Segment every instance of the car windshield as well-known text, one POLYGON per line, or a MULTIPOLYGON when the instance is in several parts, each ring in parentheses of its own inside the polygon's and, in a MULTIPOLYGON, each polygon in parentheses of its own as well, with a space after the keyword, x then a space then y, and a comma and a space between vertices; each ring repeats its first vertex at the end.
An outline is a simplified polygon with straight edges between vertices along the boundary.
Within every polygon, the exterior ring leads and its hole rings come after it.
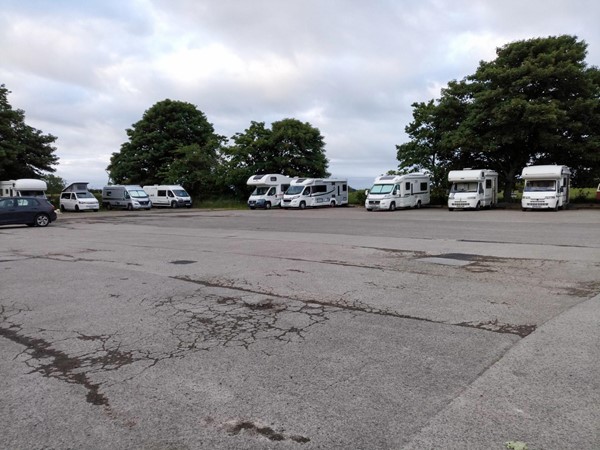
POLYGON ((189 197, 189 194, 184 190, 173 190, 173 192, 176 196, 181 197, 189 197))
POLYGON ((524 190, 525 192, 546 191, 555 191, 556 187, 556 180, 527 180, 525 183, 524 190))
POLYGON ((369 193, 376 194, 387 194, 393 191, 394 185, 392 184, 374 184, 371 189, 369 193))
POLYGON ((290 186, 286 192, 287 195, 295 195, 299 194, 303 191, 304 187, 305 186, 297 185, 293 185, 295 186, 290 186))
POLYGON ((94 198, 93 194, 92 194, 89 192, 77 192, 76 194, 78 198, 94 198))
POLYGON ((261 196, 266 194, 269 188, 268 186, 259 186, 261 187, 257 187, 253 192, 252 195, 257 196, 261 196))
POLYGON ((136 198, 146 198, 147 196, 146 192, 143 190, 132 190, 128 191, 131 197, 136 198))
POLYGON ((476 193, 478 190, 478 182, 463 182, 461 183, 455 183, 452 185, 451 192, 455 192, 453 193, 460 192, 471 192, 476 193))

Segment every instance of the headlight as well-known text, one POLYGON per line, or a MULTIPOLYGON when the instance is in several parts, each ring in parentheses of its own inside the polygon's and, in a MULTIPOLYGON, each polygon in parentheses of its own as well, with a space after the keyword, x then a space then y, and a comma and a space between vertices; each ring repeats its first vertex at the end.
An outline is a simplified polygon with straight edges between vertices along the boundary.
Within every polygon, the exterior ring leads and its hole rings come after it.
POLYGON ((449 196, 450 199, 454 199, 454 193, 450 193, 449 196))
POLYGON ((474 200, 477 198, 474 196, 470 197, 467 197, 467 200, 474 200))

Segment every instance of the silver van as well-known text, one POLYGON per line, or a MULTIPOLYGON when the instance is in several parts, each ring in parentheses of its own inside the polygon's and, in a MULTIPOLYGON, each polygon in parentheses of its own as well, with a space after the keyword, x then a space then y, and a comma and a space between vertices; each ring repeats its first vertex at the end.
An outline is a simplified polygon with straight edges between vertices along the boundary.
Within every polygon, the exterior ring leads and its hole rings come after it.
POLYGON ((138 209, 151 209, 152 205, 148 195, 140 185, 113 185, 104 187, 102 193, 102 204, 106 209, 121 208, 129 210, 138 209))

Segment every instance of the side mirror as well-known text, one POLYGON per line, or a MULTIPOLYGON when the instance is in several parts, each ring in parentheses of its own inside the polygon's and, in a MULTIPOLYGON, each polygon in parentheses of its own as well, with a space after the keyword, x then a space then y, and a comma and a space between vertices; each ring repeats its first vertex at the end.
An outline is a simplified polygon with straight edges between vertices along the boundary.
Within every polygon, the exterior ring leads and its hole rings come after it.
POLYGON ((369 189, 366 189, 365 191, 365 195, 368 195, 369 193, 369 189))

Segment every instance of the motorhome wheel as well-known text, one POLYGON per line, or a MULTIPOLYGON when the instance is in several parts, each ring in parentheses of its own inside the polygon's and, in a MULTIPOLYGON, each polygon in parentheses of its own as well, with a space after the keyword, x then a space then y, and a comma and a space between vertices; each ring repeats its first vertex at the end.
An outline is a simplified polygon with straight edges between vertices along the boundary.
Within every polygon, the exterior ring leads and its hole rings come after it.
POLYGON ((417 202, 415 206, 416 209, 420 209, 421 207, 421 202, 420 200, 418 201, 417 202))
POLYGON ((396 206, 395 202, 391 202, 390 207, 389 205, 389 209, 390 211, 394 211, 396 210, 396 206))
POLYGON ((335 207, 336 205, 335 201, 332 200, 330 203, 330 207, 335 207))

